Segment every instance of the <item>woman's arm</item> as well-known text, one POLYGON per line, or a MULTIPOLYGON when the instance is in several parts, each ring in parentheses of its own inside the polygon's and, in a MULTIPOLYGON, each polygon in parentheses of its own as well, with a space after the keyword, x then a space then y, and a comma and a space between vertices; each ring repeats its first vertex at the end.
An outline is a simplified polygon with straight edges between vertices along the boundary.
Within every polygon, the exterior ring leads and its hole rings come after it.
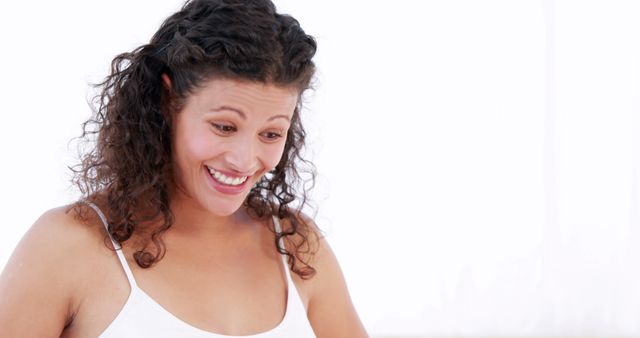
POLYGON ((318 338, 352 338, 369 337, 358 316, 350 298, 344 277, 334 254, 325 239, 321 237, 318 244, 318 250, 313 259, 311 264, 317 271, 316 275, 307 281, 309 293, 308 316, 314 331, 318 338))
POLYGON ((72 316, 72 291, 74 286, 70 279, 75 269, 72 263, 74 252, 73 235, 64 224, 68 217, 62 209, 56 209, 42 215, 20 241, 0 276, 0 325, 2 337, 60 337, 65 325, 72 316))

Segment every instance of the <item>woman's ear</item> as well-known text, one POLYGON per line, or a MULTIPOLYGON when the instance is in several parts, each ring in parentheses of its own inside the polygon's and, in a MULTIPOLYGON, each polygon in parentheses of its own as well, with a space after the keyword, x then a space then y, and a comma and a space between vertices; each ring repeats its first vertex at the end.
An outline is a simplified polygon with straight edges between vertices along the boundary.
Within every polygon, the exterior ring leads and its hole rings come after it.
POLYGON ((160 75, 161 76, 163 83, 164 88, 168 91, 172 91, 172 88, 171 81, 168 75, 164 73, 160 75))
POLYGON ((161 103, 163 113, 166 119, 171 120, 171 113, 173 110, 172 104, 173 102, 172 95, 173 97, 172 83, 170 77, 166 73, 162 73, 161 76, 163 88, 166 90, 161 96, 161 103))

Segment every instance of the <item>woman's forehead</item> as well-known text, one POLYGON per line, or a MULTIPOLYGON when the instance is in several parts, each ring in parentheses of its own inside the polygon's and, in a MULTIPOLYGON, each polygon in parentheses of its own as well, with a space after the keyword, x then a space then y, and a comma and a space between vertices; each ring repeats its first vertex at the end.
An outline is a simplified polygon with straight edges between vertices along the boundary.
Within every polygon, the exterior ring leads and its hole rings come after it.
POLYGON ((227 79, 213 79, 205 82, 192 94, 187 99, 187 106, 194 106, 194 108, 212 110, 220 110, 223 108, 230 110, 236 110, 240 115, 244 115, 260 113, 271 114, 288 114, 291 116, 298 102, 299 96, 297 88, 280 86, 268 83, 227 79))

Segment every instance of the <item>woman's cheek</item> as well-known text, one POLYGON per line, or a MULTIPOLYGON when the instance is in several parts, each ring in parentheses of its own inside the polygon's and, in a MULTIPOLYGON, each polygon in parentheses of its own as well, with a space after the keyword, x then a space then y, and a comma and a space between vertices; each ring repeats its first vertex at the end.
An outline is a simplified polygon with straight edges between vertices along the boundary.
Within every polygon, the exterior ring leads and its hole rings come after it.
POLYGON ((265 162, 268 162, 269 171, 273 169, 280 161, 283 155, 284 151, 284 142, 280 142, 277 146, 270 147, 269 151, 268 160, 265 162))
POLYGON ((224 152, 224 143, 223 141, 213 138, 210 133, 197 132, 191 140, 189 145, 191 154, 195 157, 201 160, 205 161, 210 159, 224 152))

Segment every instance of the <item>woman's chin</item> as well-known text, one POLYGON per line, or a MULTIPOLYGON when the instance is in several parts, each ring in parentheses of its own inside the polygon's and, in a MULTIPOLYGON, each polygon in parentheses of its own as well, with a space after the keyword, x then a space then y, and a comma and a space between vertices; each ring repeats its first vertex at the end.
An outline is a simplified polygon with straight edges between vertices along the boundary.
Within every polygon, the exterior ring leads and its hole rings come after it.
POLYGON ((229 201, 225 201, 221 203, 220 202, 216 203, 211 203, 204 208, 209 212, 214 215, 221 217, 231 216, 235 213, 242 207, 243 201, 240 201, 236 203, 233 203, 229 201))

